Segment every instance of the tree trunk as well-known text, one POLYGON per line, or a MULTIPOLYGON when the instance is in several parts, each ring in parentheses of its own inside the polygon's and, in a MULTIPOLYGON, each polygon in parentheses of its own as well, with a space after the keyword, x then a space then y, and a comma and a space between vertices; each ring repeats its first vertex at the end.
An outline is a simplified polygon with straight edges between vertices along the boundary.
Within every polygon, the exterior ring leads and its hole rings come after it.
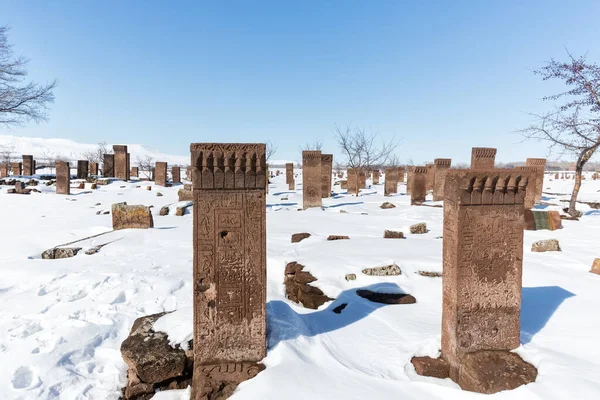
POLYGON ((584 150, 579 156, 576 165, 576 170, 575 183, 571 197, 568 212, 569 215, 575 217, 576 215, 576 205, 577 199, 581 185, 583 168, 584 166, 592 156, 597 148, 597 146, 593 147, 594 148, 584 150))

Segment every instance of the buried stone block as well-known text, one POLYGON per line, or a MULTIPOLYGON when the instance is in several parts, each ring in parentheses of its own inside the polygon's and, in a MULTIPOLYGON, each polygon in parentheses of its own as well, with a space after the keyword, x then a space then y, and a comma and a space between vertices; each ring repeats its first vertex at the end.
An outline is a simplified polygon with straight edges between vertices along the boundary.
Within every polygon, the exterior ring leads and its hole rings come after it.
POLYGON ((80 247, 72 247, 66 248, 52 248, 47 250, 42 253, 42 259, 59 259, 75 257, 81 249, 80 247))
POLYGON ((396 276, 402 274, 401 270, 399 266, 395 264, 383 266, 380 267, 366 268, 362 270, 363 274, 371 276, 396 276))
POLYGON ((401 293, 387 293, 375 292, 370 290, 364 289, 360 289, 356 291, 357 295, 363 298, 372 302, 383 304, 412 304, 416 303, 415 297, 409 294, 401 293))
POLYGON ((531 252, 536 252, 561 251, 560 245, 558 240, 554 239, 549 239, 545 240, 535 241, 532 245, 531 252))
POLYGON ((385 230, 384 233, 384 238, 391 239, 404 239, 405 237, 403 233, 404 232, 399 231, 385 230))
POLYGON ((310 272, 304 271, 303 272, 304 266, 295 262, 286 264, 284 284, 286 288, 286 296, 289 300, 302 305, 307 308, 313 309, 317 309, 323 304, 334 299, 332 299, 325 295, 319 288, 310 285, 308 284, 317 280, 310 272))
POLYGON ((266 356, 266 167, 264 144, 252 144, 194 143, 190 145, 194 196, 193 224, 194 257, 194 344, 194 370, 191 400, 227 398, 242 381, 252 378, 264 368, 259 362, 266 356))
POLYGON ((124 202, 122 203, 117 203, 112 205, 111 214, 112 212, 112 224, 114 230, 127 229, 147 229, 153 227, 153 218, 151 212, 150 207, 141 205, 128 205, 124 202))
POLYGON ((295 233, 297 234, 293 234, 291 238, 291 243, 296 243, 300 242, 305 239, 310 237, 312 235, 309 233, 295 233))
POLYGON ((421 222, 423 223, 419 223, 411 225, 409 228, 411 234, 423 234, 427 233, 427 226, 425 222, 421 222))
POLYGON ((592 264, 592 268, 591 268, 590 272, 593 273, 600 275, 600 258, 596 258, 592 264))

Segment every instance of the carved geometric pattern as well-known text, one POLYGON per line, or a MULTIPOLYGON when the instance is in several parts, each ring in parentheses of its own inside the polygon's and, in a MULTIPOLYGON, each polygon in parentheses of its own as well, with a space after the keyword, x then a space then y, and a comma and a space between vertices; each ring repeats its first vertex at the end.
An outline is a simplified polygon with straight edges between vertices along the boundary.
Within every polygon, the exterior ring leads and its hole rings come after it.
POLYGON ((471 169, 478 170, 493 169, 495 164, 495 157, 498 149, 492 148, 479 148, 475 147, 472 148, 471 169))

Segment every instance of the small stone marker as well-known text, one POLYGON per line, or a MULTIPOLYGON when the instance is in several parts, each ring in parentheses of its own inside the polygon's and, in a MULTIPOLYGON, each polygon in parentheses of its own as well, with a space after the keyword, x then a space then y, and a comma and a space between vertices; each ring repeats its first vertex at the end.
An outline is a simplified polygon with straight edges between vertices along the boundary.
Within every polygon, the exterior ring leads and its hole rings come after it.
POLYGON ((332 172, 333 154, 321 154, 321 198, 329 198, 331 194, 332 180, 332 172))
POLYGON ((293 234, 291 238, 291 243, 296 243, 300 242, 305 239, 310 237, 312 235, 309 233, 295 233, 297 234, 293 234))
POLYGON ((328 297, 318 288, 308 284, 317 280, 310 272, 303 270, 304 266, 295 262, 291 262, 286 265, 284 283, 286 292, 286 296, 289 300, 302 305, 307 308, 313 309, 317 309, 325 303, 334 299, 328 297))
POLYGON ((366 268, 362 270, 363 274, 371 276, 397 276, 402 274, 401 270, 399 266, 395 264, 385 266, 370 268, 366 268))
POLYGON ((56 194, 70 195, 70 167, 69 162, 63 161, 56 161, 56 194))
POLYGON ((147 229, 153 227, 153 218, 151 212, 150 207, 141 205, 128 205, 126 202, 113 204, 111 209, 113 230, 128 229, 147 229))
POLYGON ((156 162, 155 170, 154 175, 155 184, 161 186, 166 186, 167 184, 167 162, 156 162))
POLYGON ((293 182, 294 178, 293 169, 293 163, 286 163, 286 184, 288 184, 288 185, 293 182))
POLYGON ((427 226, 425 222, 421 222, 423 223, 419 223, 411 225, 409 229, 411 234, 423 234, 427 233, 427 226))
POLYGON ((326 239, 329 241, 346 240, 350 239, 349 236, 341 235, 331 235, 326 239))
POLYGON ((193 169, 194 213, 193 217, 194 225, 194 344, 194 369, 191 399, 196 400, 229 397, 239 383, 257 375, 264 367, 259 363, 266 355, 266 165, 264 144, 248 144, 194 143, 190 146, 193 169))
POLYGON ((302 151, 303 168, 303 172, 302 176, 303 180, 302 184, 303 188, 303 207, 304 209, 322 206, 322 201, 321 192, 322 188, 321 179, 321 151, 302 151))
POLYGON ((403 233, 404 232, 399 231, 385 230, 384 233, 384 238, 393 239, 404 239, 405 237, 403 233))
POLYGON ((472 147, 471 168, 473 170, 487 170, 494 169, 495 165, 495 158, 497 149, 493 148, 488 148, 472 147))

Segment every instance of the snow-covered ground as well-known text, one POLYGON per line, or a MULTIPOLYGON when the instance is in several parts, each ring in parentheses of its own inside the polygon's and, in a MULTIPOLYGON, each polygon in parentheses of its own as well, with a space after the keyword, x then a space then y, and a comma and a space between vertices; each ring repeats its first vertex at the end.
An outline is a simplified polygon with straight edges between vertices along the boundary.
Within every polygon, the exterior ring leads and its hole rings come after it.
MULTIPOLYGON (((363 191, 360 197, 346 195, 336 186, 336 196, 323 200, 324 208, 297 212, 302 203, 301 190, 288 192, 283 173, 270 184, 267 213, 268 279, 267 298, 269 345, 265 371, 241 385, 232 399, 243 400, 456 399, 483 399, 489 396, 461 391, 452 381, 417 376, 410 362, 412 355, 438 355, 441 333, 441 278, 422 277, 417 271, 442 271, 442 208, 410 206, 402 183, 398 195, 384 198, 382 184, 363 191), (314 284, 336 300, 310 311, 287 300, 284 294, 284 268, 289 261, 297 261, 319 279, 314 284), (356 296, 356 288, 405 292, 416 296, 417 304, 382 306, 356 296), (402 276, 375 277, 363 275, 360 270, 394 262, 402 268, 402 276), (409 224, 425 221, 430 231, 423 235, 409 235, 409 224), (382 239, 384 229, 402 230, 409 237, 405 240, 382 239), (310 232, 313 236, 297 244, 289 243, 292 233, 310 232), (349 235, 351 240, 325 241, 329 234, 349 235), (349 303, 340 315, 331 311, 340 303, 349 303), (387 200, 398 207, 384 210, 378 207, 387 200), (344 278, 347 273, 355 273, 358 279, 348 282, 344 278)), ((167 310, 177 310, 157 322, 156 327, 168 331, 173 342, 185 342, 192 336, 192 216, 158 216, 161 206, 176 202, 178 187, 145 189, 146 184, 115 182, 88 193, 74 188, 71 196, 55 195, 53 187, 37 186, 43 192, 26 195, 6 194, 6 187, 0 188, 0 218, 2 229, 0 253, 0 399, 117 399, 126 380, 126 367, 118 350, 136 317, 167 310), (153 205, 155 229, 127 230, 103 234, 80 244, 85 248, 111 242, 94 255, 79 254, 71 259, 41 260, 41 252, 54 246, 111 230, 111 216, 96 213, 110 208, 112 203, 125 201, 131 204, 153 205)), ((578 221, 563 221, 563 230, 525 232, 521 347, 517 351, 540 370, 536 383, 493 395, 493 399, 600 399, 600 276, 589 273, 593 259, 600 256, 600 212, 581 204, 579 209, 587 213, 578 221), (562 253, 531 253, 532 241, 547 238, 560 239, 562 253)), ((581 199, 600 201, 600 180, 583 182, 581 199)), ((569 193, 573 181, 553 181, 548 174, 543 188, 550 193, 569 193)), ((188 399, 189 391, 163 392, 157 399, 188 399)), ((569 196, 546 195, 544 201, 561 205, 557 199, 569 196)))

